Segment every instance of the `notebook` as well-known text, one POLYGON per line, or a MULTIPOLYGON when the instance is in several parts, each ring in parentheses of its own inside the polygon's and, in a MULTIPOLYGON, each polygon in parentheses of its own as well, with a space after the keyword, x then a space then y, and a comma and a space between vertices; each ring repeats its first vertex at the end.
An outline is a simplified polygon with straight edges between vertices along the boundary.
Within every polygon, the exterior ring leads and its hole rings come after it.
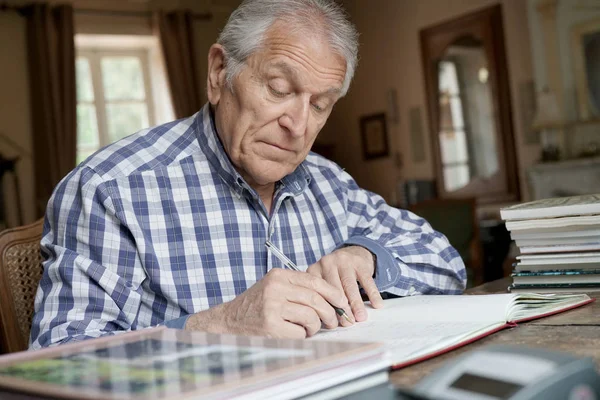
POLYGON ((387 382, 390 362, 384 347, 376 343, 332 343, 220 335, 163 328, 144 330, 31 352, 22 352, 0 357, 0 399, 6 391, 16 391, 27 394, 76 399, 174 399, 191 398, 214 399, 288 399, 317 394, 321 399, 334 398, 387 382))
POLYGON ((450 351, 517 323, 550 315, 584 305, 593 301, 587 294, 564 295, 515 294, 503 294, 450 296, 438 295, 416 296, 385 300, 383 309, 373 309, 368 307, 368 320, 348 328, 340 328, 318 333, 309 340, 356 341, 382 341, 391 353, 393 368, 401 368, 450 351))
POLYGON ((587 292, 587 293, 599 291, 600 289, 597 283, 576 283, 554 284, 516 284, 512 283, 508 288, 511 293, 529 293, 533 292, 538 293, 554 293, 552 294, 561 293, 578 293, 587 292))
POLYGON ((514 273, 517 274, 523 272, 587 272, 596 271, 595 273, 600 274, 600 263, 572 263, 550 264, 527 264, 518 262, 514 266, 514 273))
POLYGON ((519 247, 520 252, 523 254, 533 254, 556 253, 564 253, 587 252, 596 251, 600 250, 600 240, 599 242, 584 244, 571 244, 557 245, 535 246, 527 246, 519 247))
POLYGON ((505 220, 527 220, 543 218, 574 216, 600 214, 600 194, 583 195, 566 197, 543 199, 519 204, 500 209, 501 218, 505 220))
POLYGON ((506 229, 512 233, 514 232, 535 234, 555 232, 576 232, 584 230, 589 230, 600 229, 600 215, 587 215, 583 216, 575 216, 550 218, 519 220, 510 220, 506 221, 506 229))
POLYGON ((591 245, 600 243, 600 235, 596 235, 587 237, 569 237, 545 238, 523 239, 514 239, 518 247, 537 246, 545 246, 568 245, 591 245))
POLYGON ((547 264, 560 264, 583 263, 596 263, 600 264, 600 252, 583 252, 581 253, 547 254, 523 255, 517 256, 517 258, 521 264, 538 264, 542 263, 547 264))
POLYGON ((515 272, 511 275, 513 280, 513 285, 534 285, 571 284, 591 284, 600 285, 600 270, 596 269, 590 270, 553 271, 542 271, 515 272))

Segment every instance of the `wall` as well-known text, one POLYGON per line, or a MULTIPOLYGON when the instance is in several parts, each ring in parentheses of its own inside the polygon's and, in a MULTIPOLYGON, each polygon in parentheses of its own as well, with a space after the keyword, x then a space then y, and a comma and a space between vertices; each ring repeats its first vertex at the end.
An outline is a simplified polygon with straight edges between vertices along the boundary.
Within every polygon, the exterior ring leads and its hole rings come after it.
MULTIPOLYGON (((24 150, 17 167, 24 218, 24 223, 32 222, 35 218, 34 203, 34 179, 32 153, 33 136, 30 121, 29 81, 27 66, 25 19, 13 11, 0 12, 0 54, 6 55, 0 65, 0 134, 6 136, 24 150)), ((210 20, 195 20, 196 53, 198 64, 198 87, 205 99, 206 75, 206 54, 231 11, 239 4, 240 0, 182 0, 176 1, 158 0, 146 2, 125 2, 118 0, 71 0, 75 8, 76 33, 103 33, 148 35, 152 33, 152 25, 149 17, 100 14, 80 11, 87 10, 142 12, 159 9, 188 8, 197 13, 211 12, 213 16, 210 20)), ((4 187, 7 199, 7 218, 8 226, 14 226, 17 222, 13 188, 9 179, 4 179, 4 187)), ((19 155, 19 151, 0 136, 0 153, 7 157, 19 155)), ((9 4, 18 5, 30 3, 30 0, 12 0, 9 4)), ((50 0, 55 3, 66 2, 61 0, 50 0)))
MULTIPOLYGON (((30 117, 30 99, 29 95, 25 24, 23 18, 14 12, 0 12, 0 54, 4 55, 0 67, 0 153, 5 157, 10 158, 18 156, 20 160, 16 163, 16 168, 20 186, 20 192, 24 218, 25 222, 32 222, 34 218, 34 197, 32 148, 32 141, 30 117), (15 143, 19 148, 14 147, 11 142, 15 143)), ((6 215, 8 226, 13 226, 19 222, 15 204, 15 192, 12 179, 5 175, 3 185, 3 191, 7 202, 6 215)))
MULTIPOLYGON (((561 72, 566 97, 565 100, 567 117, 576 118, 577 114, 576 109, 575 80, 573 72, 573 52, 570 31, 573 26, 590 21, 600 19, 600 1, 586 3, 563 0, 558 2, 557 14, 557 18, 559 37, 559 49, 561 72)), ((534 59, 534 63, 541 61, 534 59)))
POLYGON ((519 85, 532 80, 531 53, 530 49, 526 2, 510 0, 421 0, 417 1, 379 0, 375 2, 360 0, 348 0, 344 3, 360 33, 360 62, 353 84, 347 97, 339 101, 326 128, 325 136, 336 142, 336 160, 353 175, 361 186, 381 194, 389 201, 394 201, 394 189, 399 178, 416 178, 433 179, 434 172, 427 117, 424 81, 419 40, 419 33, 421 29, 484 7, 499 3, 503 4, 503 18, 508 65, 517 156, 522 194, 525 199, 528 195, 524 177, 524 169, 535 162, 539 153, 539 145, 524 145, 524 131, 520 122, 523 116, 519 107, 519 85), (392 156, 367 162, 362 160, 359 127, 358 121, 360 116, 386 110, 386 92, 392 88, 398 90, 399 124, 388 124, 392 156), (409 136, 409 109, 416 106, 421 107, 426 159, 422 163, 411 160, 409 136), (396 168, 396 152, 400 152, 403 165, 401 169, 396 168))
MULTIPOLYGON (((577 121, 579 117, 577 107, 578 102, 576 92, 576 86, 574 70, 574 50, 571 43, 572 37, 571 33, 574 27, 592 21, 600 21, 600 0, 527 0, 528 18, 532 48, 533 68, 537 92, 541 91, 547 87, 553 88, 559 86, 562 93, 562 98, 558 100, 563 109, 564 117, 567 121, 577 121), (556 39, 547 44, 548 32, 544 30, 543 16, 537 9, 537 5, 548 4, 555 9, 553 16, 555 21, 551 28, 555 29, 556 39), (559 73, 554 76, 551 72, 550 68, 557 68, 559 73), (551 54, 552 62, 550 67, 547 52, 551 54)), ((576 155, 588 142, 599 142, 600 123, 575 125, 567 133, 567 139, 572 155, 576 155)))
POLYGON ((213 18, 210 20, 196 23, 195 30, 195 36, 196 58, 198 73, 198 84, 199 84, 203 102, 207 101, 206 89, 207 87, 208 60, 208 52, 211 45, 215 42, 220 31, 227 21, 231 10, 227 9, 213 13, 213 18))

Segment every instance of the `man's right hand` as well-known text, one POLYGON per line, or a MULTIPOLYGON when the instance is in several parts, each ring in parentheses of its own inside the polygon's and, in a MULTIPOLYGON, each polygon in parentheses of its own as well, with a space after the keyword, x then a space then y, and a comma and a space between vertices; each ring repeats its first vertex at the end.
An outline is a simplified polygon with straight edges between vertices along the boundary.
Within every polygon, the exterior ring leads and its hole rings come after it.
POLYGON ((332 305, 342 307, 348 314, 351 309, 343 292, 319 277, 303 272, 280 269, 272 269, 259 281, 246 291, 231 301, 193 315, 187 320, 185 329, 231 334, 289 338, 303 338, 313 335, 320 330, 322 325, 329 329, 337 327, 340 323, 345 326, 351 324, 342 318, 339 319, 332 305))

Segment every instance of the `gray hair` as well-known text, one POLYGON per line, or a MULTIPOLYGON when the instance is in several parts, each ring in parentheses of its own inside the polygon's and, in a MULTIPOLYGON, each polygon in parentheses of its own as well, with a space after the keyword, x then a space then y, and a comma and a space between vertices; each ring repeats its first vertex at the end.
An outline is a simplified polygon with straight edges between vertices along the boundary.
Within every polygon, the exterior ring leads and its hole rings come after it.
POLYGON ((233 80, 242 70, 248 57, 261 48, 266 31, 278 20, 283 20, 291 29, 304 30, 311 34, 320 33, 328 39, 330 47, 346 61, 346 72, 341 92, 342 97, 346 94, 355 71, 358 59, 358 33, 342 7, 333 0, 244 0, 240 6, 231 14, 217 41, 224 48, 225 54, 226 82, 231 89, 233 80))

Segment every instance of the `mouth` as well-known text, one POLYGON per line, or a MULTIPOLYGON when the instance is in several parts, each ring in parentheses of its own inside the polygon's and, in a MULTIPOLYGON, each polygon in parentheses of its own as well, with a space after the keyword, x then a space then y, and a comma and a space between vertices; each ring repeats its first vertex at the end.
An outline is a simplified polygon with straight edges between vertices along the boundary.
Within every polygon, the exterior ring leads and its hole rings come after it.
POLYGON ((280 145, 275 143, 266 142, 262 142, 269 146, 277 149, 283 151, 290 152, 294 152, 294 150, 280 145))

